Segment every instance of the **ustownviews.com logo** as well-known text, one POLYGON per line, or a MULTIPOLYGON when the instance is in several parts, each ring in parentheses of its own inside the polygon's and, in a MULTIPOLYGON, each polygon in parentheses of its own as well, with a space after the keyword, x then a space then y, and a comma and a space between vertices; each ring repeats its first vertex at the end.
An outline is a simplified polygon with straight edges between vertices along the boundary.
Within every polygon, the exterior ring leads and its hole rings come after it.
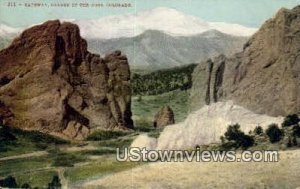
POLYGON ((116 157, 117 161, 149 162, 158 162, 156 161, 165 162, 182 162, 186 161, 191 162, 195 161, 198 162, 279 162, 279 155, 278 151, 266 151, 262 150, 256 151, 249 151, 247 150, 239 152, 235 151, 200 151, 200 149, 192 150, 148 150, 145 148, 132 147, 130 148, 125 148, 123 149, 117 148, 117 155, 116 157))

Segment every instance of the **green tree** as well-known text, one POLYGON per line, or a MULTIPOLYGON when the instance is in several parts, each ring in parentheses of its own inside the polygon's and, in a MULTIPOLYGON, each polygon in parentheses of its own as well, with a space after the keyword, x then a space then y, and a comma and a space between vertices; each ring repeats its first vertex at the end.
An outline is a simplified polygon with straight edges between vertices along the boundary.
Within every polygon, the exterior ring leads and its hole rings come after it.
POLYGON ((12 132, 10 128, 6 126, 0 126, 0 141, 7 141, 5 142, 9 141, 13 141, 17 139, 16 138, 12 133, 12 132))
POLYGON ((292 147, 293 145, 291 137, 288 137, 288 141, 286 145, 288 147, 292 147))
POLYGON ((297 138, 295 137, 294 136, 292 142, 294 146, 297 146, 298 144, 297 138))
POLYGON ((264 132, 262 127, 261 126, 257 126, 254 130, 254 134, 256 135, 260 135, 264 133, 262 132, 264 132))
POLYGON ((54 175, 52 180, 48 185, 48 189, 61 189, 61 185, 62 187, 60 179, 56 174, 55 177, 54 175))
POLYGON ((254 141, 253 137, 250 136, 245 134, 245 133, 240 130, 240 125, 238 124, 234 124, 236 125, 229 125, 226 132, 225 133, 223 138, 221 138, 222 141, 226 141, 230 142, 226 144, 226 142, 224 143, 223 144, 228 147, 228 144, 232 144, 230 146, 237 148, 241 147, 245 149, 250 147, 254 145, 254 141), (225 138, 226 140, 223 139, 225 138))
POLYGON ((282 122, 282 127, 287 127, 291 126, 296 125, 300 122, 300 120, 297 114, 294 114, 286 116, 283 123, 282 122))
POLYGON ((266 133, 268 136, 271 143, 275 143, 280 141, 283 138, 284 134, 283 130, 279 129, 278 125, 276 124, 271 124, 266 131, 266 133))
POLYGON ((139 102, 143 101, 142 100, 142 96, 140 95, 138 95, 137 100, 139 102))
POLYGON ((192 87, 192 73, 194 69, 196 66, 196 64, 192 64, 190 65, 162 70, 155 71, 147 74, 141 75, 134 73, 131 80, 132 92, 133 95, 154 95, 161 94, 167 92, 173 91, 178 89, 182 90, 186 90, 192 87))
POLYGON ((295 125, 292 130, 293 130, 292 136, 293 135, 295 137, 300 137, 300 126, 299 125, 295 125))
POLYGON ((23 189, 31 189, 31 186, 27 183, 24 184, 20 187, 23 189))
POLYGON ((1 187, 8 188, 15 188, 19 187, 17 185, 17 183, 14 177, 10 176, 6 177, 5 179, 1 180, 0 181, 0 189, 1 187))

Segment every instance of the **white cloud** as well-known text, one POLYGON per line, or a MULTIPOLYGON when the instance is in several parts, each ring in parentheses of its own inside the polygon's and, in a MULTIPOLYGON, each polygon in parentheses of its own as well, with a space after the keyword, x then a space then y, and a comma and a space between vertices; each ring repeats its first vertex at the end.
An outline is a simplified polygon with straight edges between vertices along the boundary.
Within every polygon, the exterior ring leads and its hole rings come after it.
MULTIPOLYGON (((232 24, 220 22, 208 22, 194 16, 187 15, 174 9, 162 7, 134 14, 128 14, 112 16, 108 16, 97 19, 87 20, 61 19, 63 21, 69 21, 79 25, 83 37, 88 38, 108 39, 113 38, 137 36, 147 30, 159 30, 173 36, 187 36, 199 34, 209 30, 217 30, 223 33, 238 36, 249 36, 256 32, 257 28, 250 28, 236 24, 232 24)), ((13 28, 2 24, 0 27, 0 34, 2 35, 15 34, 20 32, 23 28, 13 28)))
POLYGON ((87 38, 102 38, 107 39, 111 38, 128 37, 132 37, 140 34, 147 30, 159 30, 171 35, 176 36, 186 36, 199 34, 204 32, 210 30, 214 29, 227 34, 239 36, 249 36, 258 30, 255 28, 248 28, 237 24, 233 24, 217 22, 207 22, 197 17, 187 15, 174 9, 166 8, 161 7, 147 11, 134 14, 129 14, 113 16, 104 17, 96 20, 84 20, 74 21, 81 27, 82 35, 87 38))

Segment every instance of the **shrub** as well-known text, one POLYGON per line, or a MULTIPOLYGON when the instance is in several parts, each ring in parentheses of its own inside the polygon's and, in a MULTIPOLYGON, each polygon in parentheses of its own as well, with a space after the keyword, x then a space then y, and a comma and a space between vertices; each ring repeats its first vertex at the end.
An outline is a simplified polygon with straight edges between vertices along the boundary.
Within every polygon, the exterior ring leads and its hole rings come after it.
POLYGON ((9 150, 9 145, 16 144, 17 140, 17 139, 13 133, 12 132, 10 128, 6 126, 0 126, 0 152, 5 152, 9 150))
POLYGON ((295 137, 293 137, 293 138, 289 136, 288 138, 288 142, 287 142, 286 146, 289 147, 297 146, 298 144, 297 138, 295 137))
POLYGON ((262 127, 261 126, 257 126, 254 130, 255 131, 253 131, 255 135, 260 135, 264 133, 262 132, 264 132, 262 127))
POLYGON ((52 180, 48 185, 48 189, 60 189, 62 185, 61 184, 60 178, 56 175, 55 176, 54 175, 52 180))
POLYGON ((24 184, 20 187, 23 189, 31 189, 31 186, 27 183, 24 184))
POLYGON ((1 187, 8 188, 16 188, 18 187, 16 181, 14 177, 10 176, 6 177, 5 179, 1 180, 0 181, 0 189, 1 187))
POLYGON ((229 125, 224 135, 224 138, 220 137, 223 142, 223 147, 233 147, 237 148, 241 147, 245 149, 250 147, 254 145, 254 141, 253 137, 250 136, 245 134, 245 133, 240 130, 240 125, 238 124, 234 124, 236 125, 229 125), (224 142, 227 141, 229 142, 224 142), (230 144, 232 145, 227 145, 230 144))
POLYGON ((293 125, 297 125, 298 124, 300 120, 297 114, 294 114, 286 116, 283 123, 282 122, 282 127, 288 127, 293 125))
POLYGON ((292 142, 294 146, 297 146, 298 144, 297 138, 295 137, 294 136, 292 142))
POLYGON ((142 96, 140 95, 138 95, 137 100, 139 102, 143 101, 142 100, 142 96))
POLYGON ((7 142, 16 140, 16 138, 12 133, 11 129, 9 127, 5 126, 0 126, 0 141, 4 141, 7 142))
POLYGON ((299 125, 295 125, 292 130, 293 130, 292 136, 293 135, 295 137, 300 137, 300 126, 299 125))
POLYGON ((283 130, 279 129, 278 125, 276 124, 271 124, 266 131, 266 133, 268 136, 271 143, 275 143, 280 141, 283 138, 284 134, 283 130))
POLYGON ((289 136, 288 141, 286 145, 288 147, 292 147, 293 146, 291 136, 290 138, 289 136))
POLYGON ((227 141, 221 144, 223 145, 220 146, 220 150, 223 151, 231 150, 233 148, 237 148, 237 146, 235 142, 233 141, 227 141))
POLYGON ((113 139, 119 138, 119 137, 128 135, 129 133, 130 135, 130 132, 122 131, 105 130, 104 130, 99 130, 91 134, 87 137, 87 140, 93 141, 97 141, 113 139))

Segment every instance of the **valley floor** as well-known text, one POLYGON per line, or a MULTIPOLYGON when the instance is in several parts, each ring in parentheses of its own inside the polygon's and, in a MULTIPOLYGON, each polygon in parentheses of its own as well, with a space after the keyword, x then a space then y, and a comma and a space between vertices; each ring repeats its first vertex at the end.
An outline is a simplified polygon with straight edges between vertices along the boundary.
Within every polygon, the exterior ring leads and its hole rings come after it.
POLYGON ((284 151, 280 152, 280 158, 279 162, 272 162, 268 163, 262 162, 257 163, 227 162, 211 162, 207 163, 203 162, 183 162, 179 163, 175 162, 171 163, 153 163, 144 165, 134 169, 125 171, 100 179, 89 182, 84 185, 84 188, 126 188, 130 189, 147 188, 156 188, 154 189, 167 188, 216 188, 288 188, 296 188, 300 187, 300 150, 293 150, 289 151, 284 151))

